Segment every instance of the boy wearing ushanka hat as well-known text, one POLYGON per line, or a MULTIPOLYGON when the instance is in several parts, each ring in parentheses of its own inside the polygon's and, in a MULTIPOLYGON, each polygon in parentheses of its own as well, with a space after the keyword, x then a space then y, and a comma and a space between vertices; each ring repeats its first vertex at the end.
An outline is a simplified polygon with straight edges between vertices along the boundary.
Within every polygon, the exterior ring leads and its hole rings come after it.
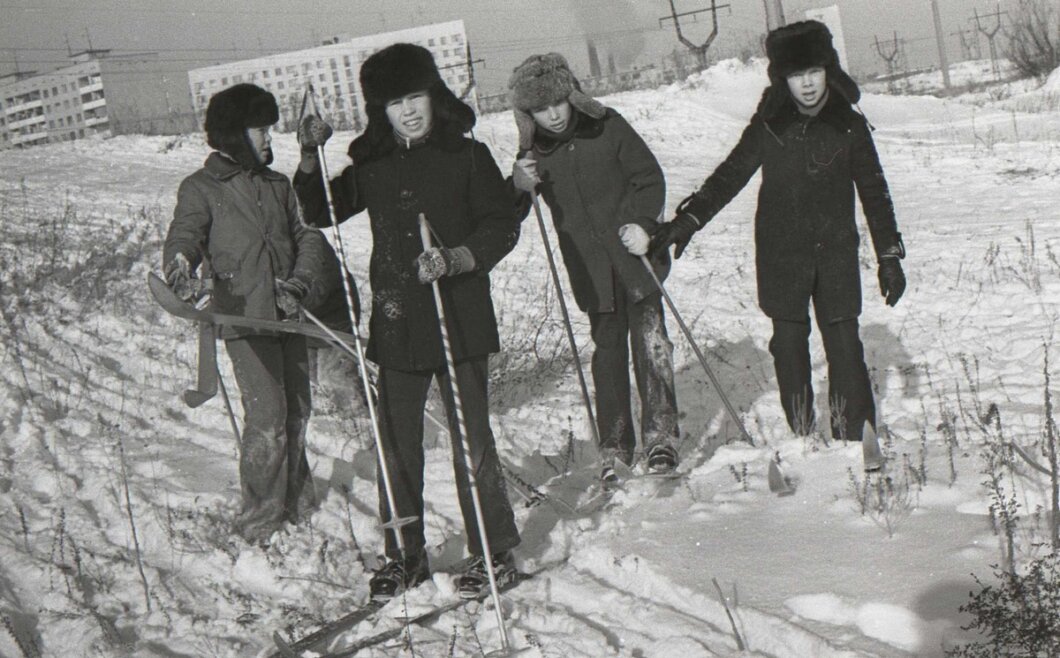
MULTIPOLYGON (((660 166, 642 138, 620 114, 585 95, 562 55, 551 53, 529 57, 511 75, 508 88, 519 133, 519 156, 513 168, 512 182, 521 219, 529 213, 531 193, 539 194, 549 206, 576 303, 589 316, 594 347, 592 370, 602 459, 601 478, 606 482, 617 480, 613 461, 634 465, 636 438, 631 407, 629 365, 631 352, 641 404, 641 432, 650 471, 671 472, 679 462, 675 443, 679 435, 672 359, 673 347, 667 336, 659 288, 639 257, 647 250, 649 235, 655 231, 665 203, 665 181, 660 166)), ((661 280, 669 270, 669 256, 663 252, 652 264, 661 280)))
POLYGON ((733 199, 760 167, 763 173, 755 222, 756 260, 759 304, 774 326, 770 342, 783 410, 792 431, 803 436, 814 430, 815 416, 808 342, 810 333, 809 307, 811 300, 828 361, 830 424, 834 439, 860 441, 867 422, 875 430, 876 414, 858 326, 861 303, 859 237, 855 222, 854 191, 858 192, 877 258, 879 288, 888 305, 895 306, 907 285, 900 262, 905 253, 890 194, 866 119, 851 107, 861 98, 857 85, 840 66, 827 26, 817 21, 802 21, 771 31, 766 40, 770 84, 735 148, 696 191, 679 205, 675 217, 652 236, 652 250, 660 254, 675 244, 675 257, 680 257, 691 237, 733 199))

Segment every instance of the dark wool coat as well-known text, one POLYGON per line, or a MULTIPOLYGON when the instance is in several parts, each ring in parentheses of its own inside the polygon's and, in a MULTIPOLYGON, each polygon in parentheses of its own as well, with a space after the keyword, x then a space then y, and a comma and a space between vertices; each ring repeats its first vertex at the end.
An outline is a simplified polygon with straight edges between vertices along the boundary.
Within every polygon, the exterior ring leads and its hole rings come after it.
MULTIPOLYGON (((611 312, 615 310, 614 276, 618 276, 634 303, 659 290, 638 257, 631 256, 619 239, 618 228, 629 223, 638 224, 650 234, 657 228, 665 201, 665 180, 659 164, 643 140, 621 115, 609 108, 601 119, 594 119, 578 111, 574 137, 560 145, 537 134, 533 150, 541 183, 538 188, 540 196, 549 206, 575 300, 581 310, 588 312, 611 312)), ((518 193, 517 204, 519 218, 526 218, 530 208, 530 194, 518 193)), ((661 280, 669 273, 669 255, 652 264, 661 280)))
POLYGON ((760 308, 772 319, 802 321, 808 319, 808 302, 816 284, 818 293, 814 301, 819 316, 831 322, 855 318, 861 312, 861 291, 858 252, 859 236, 855 221, 854 192, 856 187, 877 255, 897 246, 899 239, 891 197, 866 120, 834 91, 816 118, 799 114, 790 98, 771 119, 762 117, 762 104, 728 157, 690 198, 687 210, 705 224, 745 186, 755 172, 763 168, 755 224, 757 279, 760 308))
MULTIPOLYGON (((423 212, 445 247, 467 246, 475 258, 476 271, 452 277, 443 277, 439 282, 455 359, 459 361, 500 351, 488 271, 516 245, 519 228, 504 181, 487 147, 477 141, 437 131, 424 142, 408 146, 396 143, 369 161, 349 166, 330 184, 339 222, 367 208, 374 242, 369 268, 372 302, 367 356, 383 367, 406 371, 436 370, 446 363, 431 285, 418 283, 415 260, 423 251, 417 215, 423 212)), ((330 224, 321 176, 298 171, 294 183, 309 223, 320 227, 330 224)))
MULTIPOLYGON (((193 268, 205 260, 204 278, 212 276, 214 281, 210 311, 272 320, 279 319, 275 297, 274 278, 287 279, 295 275, 312 289, 304 303, 309 307, 316 303, 316 293, 320 288, 320 265, 324 256, 324 242, 321 234, 303 223, 296 196, 287 177, 268 168, 249 172, 215 151, 207 159, 203 168, 183 180, 178 189, 176 207, 164 246, 163 263, 168 263, 179 253, 183 253, 193 268)), ((228 338, 262 332, 225 326, 221 336, 228 338)))

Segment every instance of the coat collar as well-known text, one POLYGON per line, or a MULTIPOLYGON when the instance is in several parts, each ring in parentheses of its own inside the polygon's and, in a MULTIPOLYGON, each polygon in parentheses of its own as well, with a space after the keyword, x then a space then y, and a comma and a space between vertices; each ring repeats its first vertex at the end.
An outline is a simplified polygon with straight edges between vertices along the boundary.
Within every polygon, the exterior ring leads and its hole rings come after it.
POLYGON ((784 99, 777 103, 769 95, 779 93, 777 87, 770 87, 765 92, 759 106, 759 112, 770 131, 777 135, 781 134, 792 125, 800 121, 819 120, 841 131, 845 131, 851 128, 859 115, 841 95, 831 90, 824 106, 815 117, 809 117, 799 112, 789 94, 784 90, 784 99))
POLYGON ((563 145, 577 139, 592 139, 599 136, 604 131, 604 123, 613 111, 609 110, 599 117, 593 117, 576 109, 573 117, 576 123, 573 133, 569 138, 556 140, 542 131, 535 131, 533 150, 538 153, 543 154, 551 153, 563 145))
MULTIPOLYGON (((219 180, 225 181, 232 178, 245 170, 234 160, 228 156, 218 151, 214 151, 208 157, 204 164, 205 170, 219 180)), ((267 167, 263 167, 257 170, 246 172, 250 174, 259 174, 263 177, 270 180, 282 180, 285 176, 267 167)))

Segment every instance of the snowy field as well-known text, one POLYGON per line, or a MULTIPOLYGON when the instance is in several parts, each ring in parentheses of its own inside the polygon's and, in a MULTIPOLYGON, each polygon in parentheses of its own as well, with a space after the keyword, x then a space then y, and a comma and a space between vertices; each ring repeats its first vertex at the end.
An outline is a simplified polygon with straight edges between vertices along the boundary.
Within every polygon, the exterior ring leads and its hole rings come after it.
MULTIPOLYGON (((890 460, 885 479, 862 473, 860 449, 790 434, 782 417, 768 349, 770 323, 756 307, 752 221, 757 179, 695 238, 666 284, 757 445, 743 443, 672 317, 683 438, 681 480, 634 479, 604 507, 594 487, 595 456, 534 219, 492 277, 505 350, 493 361, 493 427, 510 471, 549 496, 531 508, 512 490, 523 539, 516 560, 535 577, 503 596, 507 632, 524 656, 661 658, 713 656, 937 656, 969 636, 958 608, 1006 555, 1006 539, 992 528, 990 507, 1000 494, 1019 503, 1014 549, 1017 564, 1041 554, 1046 537, 1049 479, 1016 460, 998 465, 999 443, 1013 441, 1042 461, 1048 361, 1055 405, 1060 311, 1060 114, 1055 110, 1060 77, 1041 88, 1022 88, 997 102, 867 94, 860 106, 872 124, 909 256, 903 263, 910 285, 897 308, 886 308, 876 290, 874 258, 863 244, 863 337, 890 460), (766 465, 777 454, 796 493, 776 498, 766 487, 766 465), (1001 494, 983 486, 996 473, 1001 494)), ((0 172, 0 295, 3 341, 0 402, 0 656, 269 656, 273 630, 294 639, 363 602, 383 539, 376 519, 375 466, 368 421, 321 396, 309 429, 310 461, 322 503, 311 519, 263 551, 234 542, 226 533, 238 499, 235 440, 220 397, 193 411, 179 397, 194 381, 195 328, 160 311, 143 284, 157 266, 178 182, 199 166, 208 152, 201 136, 93 139, 3 154, 0 172)), ((737 141, 765 83, 764 67, 727 61, 680 84, 604 98, 632 122, 659 158, 668 179, 667 212, 699 184, 737 141)), ((335 641, 333 650, 398 623, 397 618, 450 598, 464 543, 445 436, 428 428, 427 520, 434 580, 335 641)), ((395 641, 358 656, 477 656, 501 646, 496 616, 474 603, 411 631, 415 654, 395 641)), ((515 128, 509 115, 483 116, 476 131, 506 171, 514 158, 515 128)), ((369 227, 356 219, 343 227, 351 267, 366 300, 369 227)), ((293 173, 299 152, 292 135, 274 141, 277 171, 293 173)), ((333 172, 343 165, 350 134, 338 134, 327 149, 333 172)), ((818 400, 827 398, 823 350, 814 342, 818 400)), ((591 353, 587 319, 574 311, 583 363, 591 353)), ((235 388, 227 358, 221 357, 224 380, 235 388)))

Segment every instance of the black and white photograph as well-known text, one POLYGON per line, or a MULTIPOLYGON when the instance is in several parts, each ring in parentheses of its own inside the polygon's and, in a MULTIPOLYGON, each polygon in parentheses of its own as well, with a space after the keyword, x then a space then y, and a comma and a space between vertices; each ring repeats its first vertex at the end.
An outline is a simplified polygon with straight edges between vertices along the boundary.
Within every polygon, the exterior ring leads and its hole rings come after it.
POLYGON ((386 0, 230 1, 0 0, 0 657, 525 658, 1060 658, 1060 3, 1056 0, 386 0))

